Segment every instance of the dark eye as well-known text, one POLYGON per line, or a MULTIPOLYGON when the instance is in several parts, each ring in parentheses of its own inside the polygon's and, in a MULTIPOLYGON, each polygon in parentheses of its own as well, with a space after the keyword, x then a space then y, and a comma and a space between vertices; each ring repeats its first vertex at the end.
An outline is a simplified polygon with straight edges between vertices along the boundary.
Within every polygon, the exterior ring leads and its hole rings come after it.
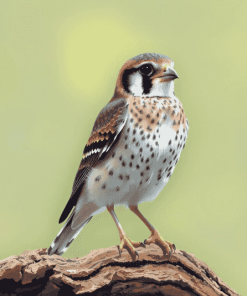
POLYGON ((150 76, 154 71, 154 69, 152 65, 150 64, 144 64, 146 65, 142 65, 139 69, 139 72, 144 75, 150 76))

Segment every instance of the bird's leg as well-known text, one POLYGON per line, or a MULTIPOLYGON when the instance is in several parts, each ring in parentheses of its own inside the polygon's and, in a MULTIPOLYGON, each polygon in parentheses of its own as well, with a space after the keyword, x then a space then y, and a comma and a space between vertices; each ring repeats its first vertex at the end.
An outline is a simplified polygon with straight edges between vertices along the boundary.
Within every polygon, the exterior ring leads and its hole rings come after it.
POLYGON ((135 248, 141 246, 146 246, 141 242, 134 242, 128 238, 122 227, 119 222, 115 212, 114 210, 114 206, 112 204, 111 206, 107 206, 107 209, 111 215, 118 229, 120 238, 119 253, 121 257, 121 253, 123 250, 123 248, 126 248, 130 254, 133 260, 135 260, 137 255, 139 258, 139 254, 135 248))
POLYGON ((152 243, 156 244, 162 248, 169 256, 171 259, 171 255, 174 250, 175 252, 175 245, 169 242, 164 240, 164 239, 154 227, 150 224, 146 218, 142 215, 137 206, 129 206, 130 210, 136 214, 143 222, 148 228, 151 232, 151 236, 143 242, 148 245, 152 243))

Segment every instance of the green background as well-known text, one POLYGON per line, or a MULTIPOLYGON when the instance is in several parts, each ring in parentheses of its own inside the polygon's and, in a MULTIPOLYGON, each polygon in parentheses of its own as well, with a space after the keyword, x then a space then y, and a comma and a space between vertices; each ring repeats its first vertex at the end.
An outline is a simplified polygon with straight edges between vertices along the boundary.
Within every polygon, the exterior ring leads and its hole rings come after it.
MULTIPOLYGON (((176 244, 178 248, 194 254, 209 265, 227 284, 243 295, 247 295, 246 274, 247 257, 246 252, 247 196, 247 122, 246 51, 247 47, 246 24, 247 1, 193 1, 84 1, 80 0, 66 1, 23 0, 11 1, 0 0, 0 134, 1 138, 0 163, 0 259, 31 249, 48 247, 62 226, 58 224, 59 217, 70 195, 72 184, 86 143, 97 115, 101 109, 110 99, 113 93, 119 69, 127 59, 144 52, 155 52, 167 55, 175 61, 175 68, 181 78, 175 82, 176 94, 183 104, 190 126, 186 147, 169 183, 154 202, 141 204, 141 211, 166 239, 176 244)), ((111 217, 105 212, 92 219, 63 257, 83 256, 93 249, 110 247, 119 243, 118 231, 111 217)), ((143 241, 150 233, 137 217, 124 207, 119 207, 116 211, 121 224, 131 239, 143 241)))

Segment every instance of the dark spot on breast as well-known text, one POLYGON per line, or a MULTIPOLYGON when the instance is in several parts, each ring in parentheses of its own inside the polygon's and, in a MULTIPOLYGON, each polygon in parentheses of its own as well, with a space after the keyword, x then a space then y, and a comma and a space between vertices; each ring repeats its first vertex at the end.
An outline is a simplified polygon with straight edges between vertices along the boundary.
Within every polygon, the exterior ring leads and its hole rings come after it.
POLYGON ((132 162, 131 163, 130 161, 129 166, 132 167, 132 162))
POLYGON ((140 145, 138 141, 136 144, 137 147, 140 145))
POLYGON ((154 158, 154 153, 153 154, 152 152, 151 157, 154 158))
POLYGON ((116 188, 116 191, 120 191, 120 187, 118 185, 116 188))
POLYGON ((138 121, 141 122, 142 120, 142 118, 139 118, 138 121))
POLYGON ((115 152, 113 152, 112 157, 113 159, 115 156, 115 152))
POLYGON ((119 158, 120 162, 122 160, 122 156, 120 156, 119 158))
POLYGON ((157 139, 156 138, 156 135, 153 135, 153 140, 157 139))
POLYGON ((95 180, 97 183, 101 178, 100 174, 99 176, 96 177, 95 180))
POLYGON ((129 148, 128 147, 127 143, 125 146, 125 149, 129 148))
POLYGON ((147 137, 148 140, 150 138, 150 134, 148 134, 147 137))
POLYGON ((146 170, 150 170, 150 167, 148 166, 147 165, 146 170))
POLYGON ((142 152, 143 152, 143 148, 140 148, 139 151, 142 152))
POLYGON ((144 172, 141 172, 140 175, 143 176, 144 174, 144 172))
POLYGON ((135 156, 132 154, 131 157, 131 159, 134 159, 135 156))
POLYGON ((132 141, 135 142, 136 140, 134 137, 132 141))
POLYGON ((169 152, 172 152, 172 148, 170 148, 169 152))
POLYGON ((104 189, 106 188, 106 184, 104 183, 101 188, 104 189))
POLYGON ((176 134, 175 140, 179 139, 178 138, 176 134))
POLYGON ((139 123, 137 123, 136 122, 135 127, 138 127, 139 123))
POLYGON ((138 117, 138 114, 136 112, 135 116, 138 117))
POLYGON ((167 175, 168 178, 171 174, 170 171, 167 175))
POLYGON ((136 102, 134 102, 133 105, 136 105, 136 102))
POLYGON ((141 168, 140 167, 137 163, 136 168, 137 169, 141 168))
POLYGON ((133 118, 131 118, 130 120, 131 124, 133 122, 133 118))
POLYGON ((152 125, 154 123, 154 119, 152 119, 151 121, 152 125))
POLYGON ((147 158, 146 161, 147 164, 149 162, 149 158, 147 158))
POLYGON ((122 166, 126 166, 126 162, 124 160, 122 163, 122 166))
POLYGON ((125 140, 127 140, 128 136, 125 136, 125 140))
POLYGON ((157 145, 158 147, 159 144, 156 140, 155 145, 157 145))
POLYGON ((165 158, 163 161, 163 163, 165 163, 167 159, 165 158))
POLYGON ((141 136, 144 132, 142 129, 140 132, 140 134, 141 136))
POLYGON ((145 136, 142 136, 141 140, 145 140, 145 136))
POLYGON ((121 174, 118 176, 120 180, 123 180, 123 175, 121 174))
POLYGON ((146 117, 149 118, 150 118, 150 114, 147 114, 146 117))
POLYGON ((130 112, 133 113, 133 109, 131 109, 130 112))
POLYGON ((127 131, 128 133, 130 130, 130 128, 128 128, 127 131))
POLYGON ((159 117, 159 113, 157 113, 157 117, 159 117))
POLYGON ((153 151, 153 147, 151 147, 150 150, 151 153, 153 151))
POLYGON ((113 171, 112 168, 109 172, 109 176, 110 174, 112 177, 113 173, 113 171))
POLYGON ((133 136, 136 132, 136 129, 133 130, 133 136))

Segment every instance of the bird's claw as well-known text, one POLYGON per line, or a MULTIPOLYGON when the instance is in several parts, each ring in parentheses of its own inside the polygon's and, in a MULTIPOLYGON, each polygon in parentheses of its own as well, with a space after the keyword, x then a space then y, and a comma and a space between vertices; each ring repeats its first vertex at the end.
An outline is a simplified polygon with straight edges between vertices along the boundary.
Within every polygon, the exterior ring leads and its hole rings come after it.
POLYGON ((164 240, 161 236, 157 230, 154 230, 149 238, 144 240, 144 243, 145 245, 153 243, 161 247, 169 257, 169 261, 170 260, 173 252, 175 252, 176 249, 175 244, 173 244, 169 242, 164 240))
POLYGON ((127 249, 133 260, 137 259, 136 258, 136 255, 139 259, 139 254, 137 250, 134 248, 142 246, 147 247, 141 242, 134 242, 131 240, 125 235, 123 235, 120 239, 120 245, 118 246, 119 252, 119 256, 121 257, 122 252, 124 248, 127 249))
POLYGON ((140 242, 141 246, 145 248, 146 248, 145 241, 144 239, 144 243, 142 242, 140 242))

